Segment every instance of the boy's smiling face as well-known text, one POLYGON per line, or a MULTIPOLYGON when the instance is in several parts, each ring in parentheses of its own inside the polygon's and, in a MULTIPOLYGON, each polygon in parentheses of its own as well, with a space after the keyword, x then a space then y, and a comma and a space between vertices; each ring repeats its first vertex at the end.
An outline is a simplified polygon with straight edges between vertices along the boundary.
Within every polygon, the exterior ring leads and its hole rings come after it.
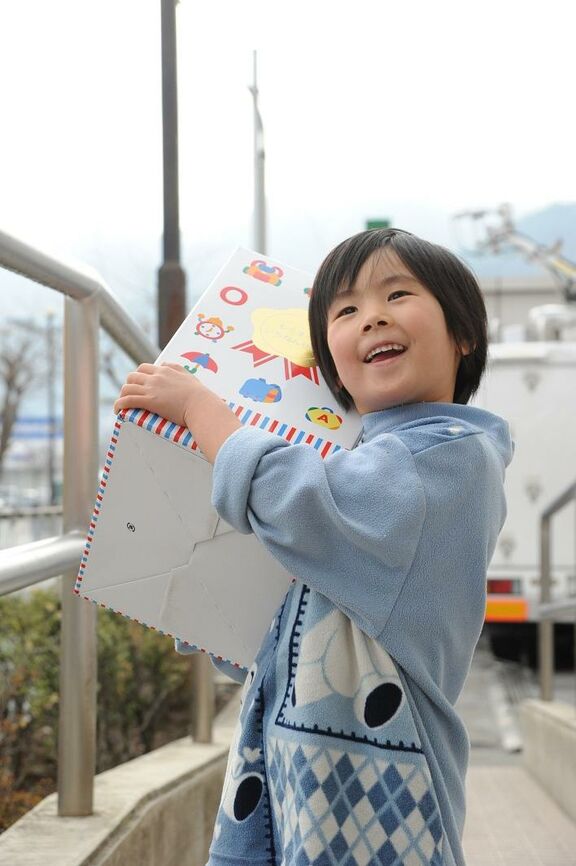
POLYGON ((364 414, 407 403, 426 402, 452 402, 460 354, 453 338, 448 332, 442 307, 434 295, 414 277, 398 256, 393 251, 377 251, 365 261, 352 288, 336 295, 329 309, 327 325, 327 341, 340 381, 350 394, 359 413, 364 414))

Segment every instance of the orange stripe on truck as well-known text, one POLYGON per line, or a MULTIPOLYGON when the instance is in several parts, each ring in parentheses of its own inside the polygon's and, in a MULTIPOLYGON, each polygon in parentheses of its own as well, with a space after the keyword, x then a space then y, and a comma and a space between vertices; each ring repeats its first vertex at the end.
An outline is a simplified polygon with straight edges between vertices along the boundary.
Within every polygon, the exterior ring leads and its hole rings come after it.
POLYGON ((514 598, 506 599, 500 598, 496 599, 492 598, 488 598, 487 602, 485 620, 488 622, 524 622, 528 620, 528 604, 527 600, 514 598))

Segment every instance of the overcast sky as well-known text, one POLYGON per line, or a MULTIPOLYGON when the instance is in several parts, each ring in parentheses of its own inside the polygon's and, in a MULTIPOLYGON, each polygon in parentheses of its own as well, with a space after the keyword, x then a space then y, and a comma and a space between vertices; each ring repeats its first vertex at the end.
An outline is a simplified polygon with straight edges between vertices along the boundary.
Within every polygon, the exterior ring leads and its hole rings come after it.
MULTIPOLYGON (((576 200, 573 125, 573 29, 566 16, 571 4, 464 0, 457 2, 330 2, 315 0, 287 4, 182 0, 178 6, 180 127, 181 215, 184 255, 216 259, 210 271, 219 269, 223 249, 252 243, 252 106, 250 92, 253 48, 258 48, 260 101, 265 127, 270 254, 294 266, 312 270, 335 243, 363 227, 366 216, 389 216, 396 224, 453 247, 456 243, 450 215, 456 211, 511 202, 518 216, 556 201, 576 200)), ((0 76, 2 95, 0 149, 0 228, 63 254, 82 252, 98 266, 111 248, 125 245, 127 269, 139 244, 157 244, 161 231, 160 0, 0 0, 0 76)))

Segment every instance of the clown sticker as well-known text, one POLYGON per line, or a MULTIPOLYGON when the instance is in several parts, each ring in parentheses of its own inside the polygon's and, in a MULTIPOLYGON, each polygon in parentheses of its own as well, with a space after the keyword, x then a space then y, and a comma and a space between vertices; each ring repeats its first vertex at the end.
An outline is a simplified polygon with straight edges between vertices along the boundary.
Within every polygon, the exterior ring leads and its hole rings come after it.
POLYGON ((217 317, 206 318, 203 314, 199 313, 198 316, 199 321, 195 330, 196 334, 210 340, 215 343, 224 337, 225 334, 234 330, 233 326, 224 327, 221 319, 217 317))

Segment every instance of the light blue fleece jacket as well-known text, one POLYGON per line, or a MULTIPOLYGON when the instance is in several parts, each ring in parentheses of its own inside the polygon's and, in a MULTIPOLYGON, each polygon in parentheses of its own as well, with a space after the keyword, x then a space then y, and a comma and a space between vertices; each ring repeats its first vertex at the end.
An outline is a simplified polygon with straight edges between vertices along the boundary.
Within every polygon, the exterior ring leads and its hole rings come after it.
POLYGON ((418 403, 364 415, 362 442, 352 451, 341 450, 324 460, 308 445, 290 445, 276 436, 246 427, 235 432, 220 449, 214 466, 213 503, 221 517, 242 533, 253 532, 296 579, 272 625, 244 687, 244 700, 211 850, 210 866, 253 863, 360 866, 424 863, 439 866, 464 866, 461 842, 465 813, 464 783, 469 751, 469 738, 454 706, 463 686, 484 619, 487 568, 505 517, 504 472, 514 452, 506 421, 478 408, 459 404, 418 403))

